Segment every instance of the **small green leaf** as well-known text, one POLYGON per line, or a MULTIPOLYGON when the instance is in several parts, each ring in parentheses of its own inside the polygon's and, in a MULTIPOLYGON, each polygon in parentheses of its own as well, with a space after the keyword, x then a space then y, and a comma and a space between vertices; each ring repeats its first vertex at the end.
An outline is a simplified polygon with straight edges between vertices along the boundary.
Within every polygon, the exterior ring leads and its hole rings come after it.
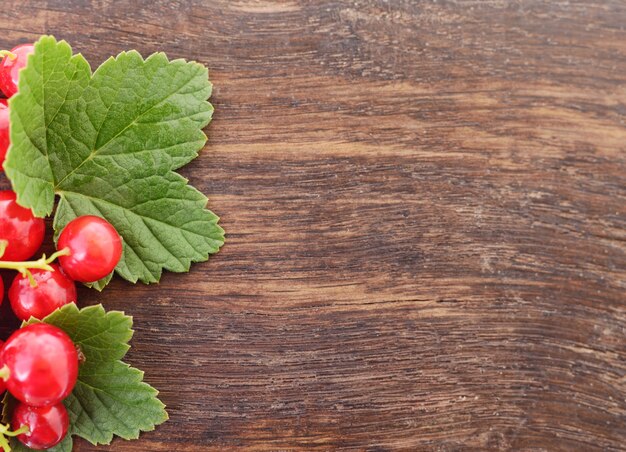
MULTIPOLYGON (((74 55, 66 42, 45 35, 35 45, 35 50, 20 74, 19 91, 10 101, 11 145, 4 167, 21 204, 32 209, 37 216, 45 216, 53 211, 55 194, 60 197, 53 225, 57 234, 75 217, 89 214, 104 217, 113 225, 124 239, 124 253, 115 271, 130 282, 157 283, 164 269, 176 272, 188 271, 191 263, 207 260, 209 255, 218 251, 224 241, 224 232, 218 224, 218 217, 206 208, 207 198, 174 171, 194 159, 207 140, 201 129, 210 122, 214 108, 207 101, 212 89, 206 68, 200 64, 179 60, 169 61, 163 53, 157 53, 144 60, 136 51, 124 52, 102 64, 94 73, 82 55, 74 55)), ((103 280, 94 285, 100 290, 107 282, 103 280)))
MULTIPOLYGON (((125 439, 136 439, 142 431, 150 431, 168 419, 165 407, 157 397, 159 392, 143 381, 143 372, 129 366, 121 361, 129 348, 128 342, 132 336, 132 318, 118 311, 105 311, 102 305, 91 306, 79 310, 73 302, 54 312, 43 320, 64 330, 83 353, 85 360, 80 367, 78 381, 71 395, 64 401, 70 416, 71 434, 79 436, 94 444, 109 444, 115 435, 125 439)), ((26 324, 36 323, 38 320, 31 318, 26 324)))

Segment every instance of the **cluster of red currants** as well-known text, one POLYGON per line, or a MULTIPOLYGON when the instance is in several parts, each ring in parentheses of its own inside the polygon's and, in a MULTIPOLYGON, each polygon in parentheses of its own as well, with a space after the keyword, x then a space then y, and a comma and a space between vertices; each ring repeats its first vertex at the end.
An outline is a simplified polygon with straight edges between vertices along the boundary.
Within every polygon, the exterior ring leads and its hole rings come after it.
MULTIPOLYGON (((15 193, 8 191, 0 191, 0 243, 5 249, 0 261, 0 268, 19 270, 9 289, 8 294, 12 309, 20 319, 43 318, 57 309, 76 300, 75 281, 94 282, 108 275, 118 263, 122 253, 122 241, 116 230, 104 219, 94 216, 82 216, 71 221, 60 234, 56 252, 48 260, 45 256, 35 261, 27 261, 40 247, 44 238, 44 219, 34 217, 31 211, 17 204, 15 193), (59 265, 50 263, 58 256, 59 265)), ((6 388, 19 402, 12 416, 12 431, 1 432, 8 436, 16 435, 19 440, 32 449, 47 449, 59 443, 67 433, 69 418, 62 401, 70 394, 78 378, 79 353, 67 334, 55 326, 39 323, 26 326, 13 333, 0 350, 0 393, 6 388)), ((0 277, 0 294, 3 293, 3 283, 0 277)))
MULTIPOLYGON (((44 236, 44 220, 33 216, 31 211, 17 204, 15 194, 10 191, 0 191, 0 242, 5 249, 0 261, 0 268, 19 270, 9 289, 8 294, 12 309, 20 319, 43 318, 57 309, 76 300, 75 281, 94 282, 108 275, 118 263, 122 253, 122 241, 116 230, 104 219, 94 216, 82 216, 71 221, 60 234, 56 252, 50 257, 28 262, 23 260, 30 258, 41 246, 44 236), (58 256, 59 265, 50 263, 58 256)), ((55 326, 39 323, 26 326, 13 333, 0 350, 0 393, 6 388, 19 402, 12 416, 12 431, 1 432, 8 436, 15 435, 23 443, 33 449, 47 449, 59 443, 67 433, 69 418, 62 401, 70 394, 78 378, 79 353, 67 334, 55 326)), ((3 284, 0 278, 0 294, 3 293, 3 284)))
MULTIPOLYGON (((20 320, 41 319, 61 307, 76 300, 76 282, 95 282, 111 273, 121 258, 123 241, 113 226, 98 216, 81 216, 69 222, 60 234, 57 245, 58 251, 48 258, 44 255, 40 260, 28 261, 41 247, 45 233, 44 220, 33 215, 32 211, 19 205, 14 191, 0 191, 0 268, 18 270, 7 294, 12 308, 20 320), (59 264, 52 263, 58 257, 59 264)), ((43 323, 35 323, 15 331, 0 348, 0 395, 6 389, 19 401, 13 413, 11 428, 0 425, 0 447, 4 448, 5 436, 15 436, 24 444, 32 449, 43 450, 53 447, 65 438, 69 425, 68 414, 62 402, 72 391, 77 381, 80 353, 68 335, 57 327, 43 323)), ((0 52, 4 58, 0 64, 0 88, 8 98, 16 93, 18 75, 33 47, 25 44, 7 52, 0 52)), ((0 99, 0 165, 10 144, 8 129, 9 125, 7 101, 0 99)), ((4 291, 4 284, 0 277, 0 298, 4 291)))

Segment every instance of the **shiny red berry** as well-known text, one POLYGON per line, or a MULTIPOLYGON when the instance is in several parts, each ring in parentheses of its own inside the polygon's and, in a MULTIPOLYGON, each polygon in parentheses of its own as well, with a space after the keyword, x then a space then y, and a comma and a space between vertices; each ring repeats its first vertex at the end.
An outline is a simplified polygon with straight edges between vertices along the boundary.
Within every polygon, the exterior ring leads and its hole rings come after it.
POLYGON ((9 128, 9 109, 7 101, 4 99, 0 99, 0 168, 2 168, 10 143, 9 128))
POLYGON ((95 216, 81 216, 68 223, 61 233, 57 246, 57 250, 70 249, 70 255, 59 257, 59 262, 68 276, 77 281, 84 282, 95 282, 111 273, 121 258, 122 252, 122 239, 112 225, 102 218, 95 216))
POLYGON ((67 433, 69 425, 69 417, 65 406, 61 403, 45 407, 34 407, 19 402, 14 410, 12 420, 12 428, 15 432, 24 426, 28 426, 29 432, 17 436, 18 440, 28 447, 35 450, 43 450, 48 449, 58 444, 63 440, 67 433))
POLYGON ((32 286, 28 277, 18 273, 11 284, 8 295, 13 311, 20 320, 28 320, 31 316, 38 319, 42 319, 57 309, 71 302, 76 302, 77 298, 76 286, 73 280, 69 278, 57 264, 52 264, 53 271, 38 269, 30 270, 37 286, 32 286))
POLYGON ((25 208, 17 204, 16 199, 16 194, 12 191, 8 190, 0 191, 0 240, 4 240, 8 243, 6 249, 0 260, 7 261, 23 261, 28 259, 33 256, 40 247, 43 241, 45 232, 45 225, 43 219, 35 217, 30 209, 25 208))
POLYGON ((19 400, 29 405, 36 406, 48 406, 56 404, 66 398, 71 392, 76 382, 78 373, 78 353, 73 343, 67 334, 57 327, 43 323, 27 325, 13 333, 6 342, 0 354, 0 362, 4 366, 0 371, 0 375, 5 380, 7 388, 11 394, 19 400))
POLYGON ((13 96, 18 90, 19 71, 26 66, 29 54, 31 54, 34 50, 34 46, 31 44, 24 44, 18 46, 11 50, 12 56, 5 56, 3 60, 0 63, 0 90, 2 90, 7 97, 13 96))

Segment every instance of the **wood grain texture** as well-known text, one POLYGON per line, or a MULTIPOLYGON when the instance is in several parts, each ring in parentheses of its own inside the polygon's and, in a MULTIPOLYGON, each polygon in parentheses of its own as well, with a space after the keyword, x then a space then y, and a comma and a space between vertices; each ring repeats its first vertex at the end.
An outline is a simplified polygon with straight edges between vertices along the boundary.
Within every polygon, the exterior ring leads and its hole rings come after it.
POLYGON ((206 150, 182 172, 207 195, 229 236, 222 253, 184 275, 167 274, 158 286, 132 286, 117 279, 103 294, 82 290, 82 303, 102 303, 135 316, 136 332, 128 361, 146 371, 146 379, 161 390, 172 420, 137 441, 96 448, 77 440, 76 451, 335 450, 430 450, 618 451, 626 448, 626 4, 622 0, 547 1, 441 1, 363 0, 349 1, 3 0, 0 12, 0 48, 33 40, 45 32, 65 39, 95 64, 127 48, 198 60, 210 67, 216 112, 206 150))

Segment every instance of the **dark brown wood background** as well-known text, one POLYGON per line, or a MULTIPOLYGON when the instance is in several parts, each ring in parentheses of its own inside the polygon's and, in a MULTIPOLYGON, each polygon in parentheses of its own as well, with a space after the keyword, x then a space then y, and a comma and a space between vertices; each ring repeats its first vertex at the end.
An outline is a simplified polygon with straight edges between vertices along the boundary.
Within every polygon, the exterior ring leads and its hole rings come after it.
POLYGON ((365 0, 347 1, 3 0, 0 10, 0 47, 7 48, 48 33, 67 40, 95 66, 111 55, 130 48, 198 60, 210 67, 216 112, 205 152, 182 172, 207 195, 229 236, 223 252, 184 275, 167 274, 158 286, 133 286, 117 279, 103 294, 82 290, 82 303, 101 303, 134 315, 137 330, 128 362, 145 370, 147 380, 161 390, 172 420, 138 440, 97 448, 77 440, 76 451, 195 451, 235 449, 274 450, 562 450, 573 451, 626 450, 626 4, 623 0, 553 1, 435 1, 365 0))

